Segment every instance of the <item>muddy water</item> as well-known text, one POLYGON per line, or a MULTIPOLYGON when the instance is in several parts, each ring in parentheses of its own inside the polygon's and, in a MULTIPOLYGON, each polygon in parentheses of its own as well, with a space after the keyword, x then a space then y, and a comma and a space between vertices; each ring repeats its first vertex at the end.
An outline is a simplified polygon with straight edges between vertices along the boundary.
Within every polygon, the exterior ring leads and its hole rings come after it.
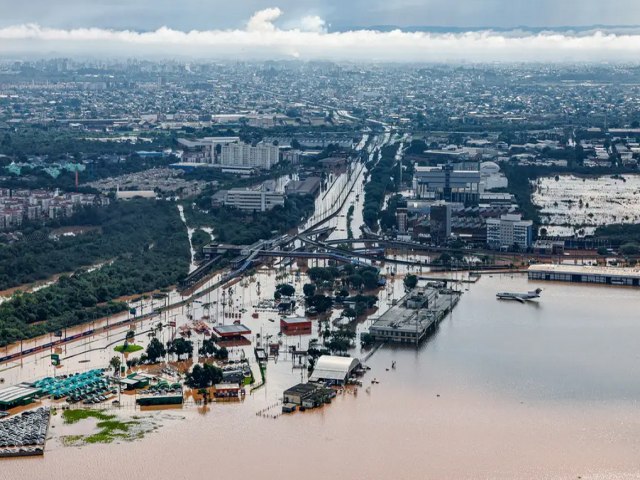
POLYGON ((427 478, 640 478, 640 416, 638 412, 640 361, 637 348, 640 328, 636 313, 640 302, 640 291, 629 289, 530 283, 524 277, 494 277, 472 284, 451 316, 420 349, 384 347, 367 362, 372 369, 365 378, 367 385, 374 376, 381 382, 370 389, 339 396, 333 404, 317 411, 270 419, 255 414, 275 403, 283 390, 300 379, 300 374, 285 357, 268 365, 267 384, 241 403, 213 404, 208 411, 183 408, 184 421, 169 422, 143 440, 133 443, 66 448, 51 442, 44 458, 1 461, 0 478, 111 478, 124 470, 142 478, 188 478, 210 470, 218 476, 288 478, 292 471, 314 480, 334 475, 348 479, 427 478), (526 290, 538 286, 546 288, 539 305, 498 302, 494 297, 496 290, 526 290), (389 369, 395 359, 398 368, 389 369))

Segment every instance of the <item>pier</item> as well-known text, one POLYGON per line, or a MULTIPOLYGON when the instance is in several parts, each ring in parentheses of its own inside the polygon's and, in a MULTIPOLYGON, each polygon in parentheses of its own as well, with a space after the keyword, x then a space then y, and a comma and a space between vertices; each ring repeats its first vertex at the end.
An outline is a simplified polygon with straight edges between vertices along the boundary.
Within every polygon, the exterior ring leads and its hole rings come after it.
POLYGON ((459 300, 461 292, 449 289, 430 287, 422 289, 414 289, 402 298, 399 302, 378 318, 369 331, 376 341, 418 344, 436 327, 455 306, 459 300))

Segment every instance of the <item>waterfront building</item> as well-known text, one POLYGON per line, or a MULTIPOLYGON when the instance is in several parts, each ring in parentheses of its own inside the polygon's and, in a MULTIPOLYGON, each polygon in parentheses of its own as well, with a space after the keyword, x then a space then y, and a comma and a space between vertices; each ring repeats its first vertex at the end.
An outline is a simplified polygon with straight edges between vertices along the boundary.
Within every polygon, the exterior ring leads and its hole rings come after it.
POLYGON ((415 289, 409 293, 377 319, 375 323, 370 327, 369 332, 377 341, 417 344, 428 334, 457 303, 459 299, 459 293, 451 290, 430 287, 425 289, 415 289))
POLYGON ((529 266, 528 273, 528 279, 533 280, 557 281, 581 283, 592 283, 606 285, 633 286, 637 287, 640 286, 640 268, 605 267, 597 266, 571 265, 557 264, 538 264, 529 266))
POLYGON ((360 366, 360 362, 357 358, 333 356, 329 355, 323 355, 318 358, 313 371, 309 379, 312 382, 324 382, 337 385, 344 385, 353 372, 360 366))
POLYGON ((533 222, 529 220, 522 220, 521 214, 504 214, 499 219, 495 218, 487 219, 486 223, 487 227, 487 243, 490 248, 497 249, 510 249, 516 246, 521 250, 525 250, 531 247, 533 238, 533 222))

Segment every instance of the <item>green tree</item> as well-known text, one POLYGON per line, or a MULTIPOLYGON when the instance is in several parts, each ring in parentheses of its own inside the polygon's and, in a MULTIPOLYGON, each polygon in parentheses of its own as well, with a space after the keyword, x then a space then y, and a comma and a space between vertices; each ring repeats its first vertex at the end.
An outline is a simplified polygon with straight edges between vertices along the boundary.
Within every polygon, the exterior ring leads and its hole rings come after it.
POLYGON ((150 363, 156 363, 160 359, 164 358, 166 354, 166 350, 163 344, 157 338, 153 338, 148 345, 146 350, 146 354, 148 359, 150 363))
POLYGON ((369 333, 365 332, 360 335, 360 341, 362 346, 365 347, 370 346, 375 342, 374 337, 369 333))
POLYGON ((307 306, 311 306, 315 307, 318 313, 324 313, 332 307, 333 302, 331 298, 322 294, 317 294, 313 296, 308 298, 307 299, 307 306))
POLYGON ((361 274, 365 288, 369 290, 374 289, 378 287, 378 275, 370 270, 366 270, 361 274))
POLYGON ((363 287, 364 281, 363 277, 359 274, 352 274, 354 275, 350 275, 347 279, 348 284, 355 289, 359 289, 363 287))
POLYGON ((110 361, 109 363, 111 367, 112 367, 114 371, 114 375, 118 375, 119 373, 120 368, 121 364, 121 358, 117 356, 113 356, 110 361))
POLYGON ((634 243, 625 243, 627 244, 623 244, 620 248, 620 253, 621 253, 626 256, 637 255, 640 251, 640 247, 638 244, 634 243))
POLYGON ((229 355, 228 353, 228 349, 226 347, 222 347, 217 350, 215 354, 215 358, 219 360, 227 360, 229 355))
POLYGON ((280 293, 283 296, 291 297, 291 296, 295 295, 295 287, 289 284, 281 284, 276 287, 276 291, 280 293))
POLYGON ((203 364, 205 365, 196 364, 193 368, 191 372, 187 373, 185 383, 190 387, 195 389, 206 388, 221 382, 223 377, 222 369, 210 364, 203 364))
POLYGON ((182 338, 178 338, 174 340, 167 343, 168 349, 167 348, 168 353, 177 355, 179 359, 182 355, 188 355, 189 359, 193 353, 193 342, 189 341, 182 338))
POLYGON ((356 311, 353 309, 349 307, 348 307, 343 310, 343 315, 348 318, 354 319, 356 316, 356 311))
POLYGON ((415 288, 416 287, 418 283, 418 279, 416 275, 414 275, 410 274, 405 277, 404 282, 404 286, 408 289, 410 290, 415 288))
POLYGON ((303 292, 306 297, 310 297, 314 295, 316 291, 316 286, 313 284, 307 283, 309 284, 304 284, 303 288, 303 292))

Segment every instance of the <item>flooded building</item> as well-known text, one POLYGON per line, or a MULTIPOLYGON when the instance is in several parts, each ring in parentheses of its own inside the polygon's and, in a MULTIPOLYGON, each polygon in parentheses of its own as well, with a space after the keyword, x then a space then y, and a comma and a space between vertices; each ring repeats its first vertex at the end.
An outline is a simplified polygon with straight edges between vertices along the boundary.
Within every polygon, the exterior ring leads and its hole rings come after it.
POLYGON ((324 355, 319 357, 314 369, 309 379, 312 382, 323 382, 338 385, 344 385, 353 372, 360 366, 360 362, 357 358, 333 356, 329 355, 324 355))
POLYGON ((312 328, 312 321, 304 317, 295 317, 291 318, 281 318, 280 323, 281 332, 286 335, 296 335, 311 334, 312 328))
POLYGON ((640 287, 640 269, 636 268, 605 267, 595 266, 571 265, 545 264, 539 264, 537 265, 531 265, 528 270, 528 279, 534 280, 559 281, 581 283, 592 283, 609 285, 630 286, 640 287))
POLYGON ((382 315, 378 319, 369 329, 369 333, 378 341, 417 344, 428 334, 457 303, 459 299, 459 292, 446 289, 432 288, 414 290, 409 293, 382 315))

